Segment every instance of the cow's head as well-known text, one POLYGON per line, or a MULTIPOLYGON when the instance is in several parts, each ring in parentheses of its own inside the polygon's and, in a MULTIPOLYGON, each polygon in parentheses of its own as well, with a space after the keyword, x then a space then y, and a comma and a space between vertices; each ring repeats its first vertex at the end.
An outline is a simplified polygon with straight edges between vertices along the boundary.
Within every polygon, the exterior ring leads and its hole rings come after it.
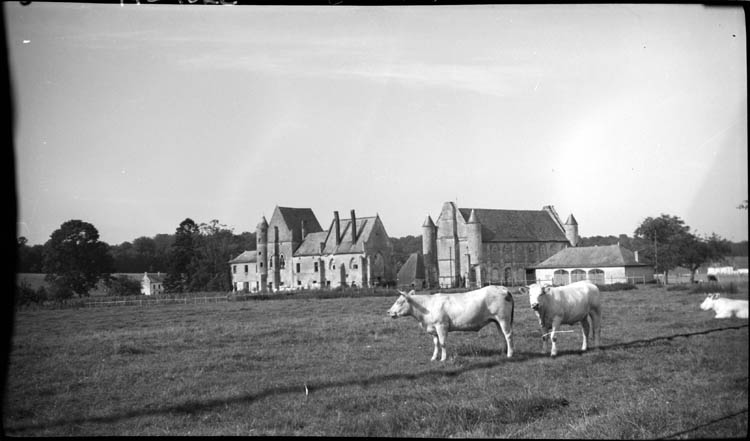
POLYGON ((708 310, 713 308, 714 302, 715 300, 719 298, 719 293, 714 293, 716 294, 708 294, 707 296, 701 304, 700 307, 703 310, 708 310))
POLYGON ((391 318, 395 318, 404 316, 409 314, 411 310, 410 297, 416 291, 412 290, 408 293, 397 291, 401 294, 394 304, 391 307, 388 312, 391 318))
POLYGON ((549 293, 550 289, 548 285, 544 286, 535 283, 527 287, 523 287, 520 289, 522 293, 529 295, 529 300, 531 308, 536 311, 539 309, 541 300, 540 297, 549 293))

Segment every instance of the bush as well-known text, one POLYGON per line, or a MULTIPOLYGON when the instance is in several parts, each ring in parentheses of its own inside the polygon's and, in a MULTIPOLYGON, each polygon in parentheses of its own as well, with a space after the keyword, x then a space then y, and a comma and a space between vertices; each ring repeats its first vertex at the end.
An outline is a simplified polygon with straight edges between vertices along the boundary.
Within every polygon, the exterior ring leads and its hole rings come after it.
POLYGON ((606 284, 596 284, 600 291, 620 291, 637 289, 636 285, 631 283, 627 283, 617 282, 618 283, 606 284))
POLYGON ((32 304, 41 304, 47 297, 46 289, 42 286, 41 286, 35 290, 25 281, 21 281, 21 283, 17 285, 15 303, 19 306, 24 306, 32 304))
POLYGON ((670 292, 677 291, 685 291, 690 290, 691 286, 687 284, 676 284, 674 285, 668 285, 666 290, 670 292))
POLYGON ((691 293, 722 293, 735 294, 739 292, 738 286, 735 282, 723 283, 710 282, 708 283, 704 283, 694 284, 691 288, 691 293))

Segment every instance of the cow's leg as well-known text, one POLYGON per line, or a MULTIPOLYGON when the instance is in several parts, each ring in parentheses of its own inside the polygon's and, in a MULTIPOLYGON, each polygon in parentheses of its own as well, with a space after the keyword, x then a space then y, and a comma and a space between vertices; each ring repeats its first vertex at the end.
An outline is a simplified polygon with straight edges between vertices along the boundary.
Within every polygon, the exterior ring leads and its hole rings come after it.
POLYGON ((552 329, 547 327, 543 326, 541 327, 542 339, 542 349, 545 354, 547 351, 547 341, 548 341, 551 330, 552 329))
POLYGON ((588 345, 588 340, 590 327, 589 324, 588 317, 584 317, 584 318, 581 322, 583 340, 582 338, 582 346, 581 350, 586 352, 588 345))
POLYGON ((439 347, 442 351, 441 361, 445 361, 447 357, 446 349, 445 345, 448 332, 447 327, 443 326, 436 326, 436 330, 437 334, 439 347))
POLYGON ((513 353, 513 340, 512 329, 511 325, 508 321, 496 318, 495 323, 497 326, 499 332, 505 337, 507 350, 507 356, 508 358, 512 357, 513 353))
POLYGON ((591 326, 594 346, 599 347, 601 343, 600 341, 601 327, 601 310, 598 308, 594 309, 590 309, 589 316, 591 320, 591 326))
POLYGON ((435 361, 436 360, 439 353, 439 340, 436 334, 434 337, 433 335, 434 351, 431 360, 431 361, 435 361))
POLYGON ((558 316, 553 319, 552 324, 552 329, 550 337, 551 341, 552 341, 551 346, 551 356, 554 357, 557 355, 556 333, 560 326, 562 318, 558 316))

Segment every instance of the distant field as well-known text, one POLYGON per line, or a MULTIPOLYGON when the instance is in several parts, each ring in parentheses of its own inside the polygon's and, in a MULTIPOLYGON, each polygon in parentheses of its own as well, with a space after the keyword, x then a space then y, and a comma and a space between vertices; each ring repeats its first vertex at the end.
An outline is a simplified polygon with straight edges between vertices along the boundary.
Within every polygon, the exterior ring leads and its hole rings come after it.
MULTIPOLYGON (((712 313, 698 310, 704 295, 653 287, 603 293, 602 347, 580 355, 580 332, 559 334, 560 355, 555 360, 542 353, 537 320, 529 309, 527 296, 515 296, 515 357, 507 360, 497 329, 490 325, 478 333, 450 333, 448 339, 449 360, 443 363, 429 361, 433 343, 412 318, 391 319, 384 314, 396 297, 226 302, 209 304, 23 311, 17 312, 3 415, 6 434, 17 436, 174 435, 268 435, 650 439, 662 437, 743 437, 747 435, 748 377, 748 320, 715 320, 712 313)), ((746 288, 730 297, 748 299, 746 288)))
MULTIPOLYGON (((26 283, 33 289, 37 289, 42 286, 47 287, 48 283, 44 281, 45 274, 33 273, 16 273, 16 284, 26 283)), ((122 275, 139 281, 143 278, 143 273, 114 273, 113 276, 118 276, 122 275)), ((101 283, 97 287, 90 292, 90 296, 94 297, 99 296, 106 295, 106 292, 101 283)))

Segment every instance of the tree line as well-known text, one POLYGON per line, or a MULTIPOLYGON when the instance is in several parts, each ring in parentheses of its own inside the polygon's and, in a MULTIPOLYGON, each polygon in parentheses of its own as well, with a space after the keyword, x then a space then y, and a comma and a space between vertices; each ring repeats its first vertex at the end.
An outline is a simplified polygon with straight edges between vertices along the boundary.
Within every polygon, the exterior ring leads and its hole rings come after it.
MULTIPOLYGON (((25 237, 18 238, 18 258, 17 271, 21 273, 44 273, 51 292, 29 292, 29 287, 20 287, 23 295, 59 299, 86 295, 100 282, 104 282, 113 294, 137 294, 140 290, 140 283, 126 277, 112 277, 113 273, 165 272, 165 291, 171 293, 205 291, 230 291, 232 287, 228 261, 245 251, 256 249, 256 233, 244 232, 238 234, 217 220, 198 224, 187 218, 177 226, 174 234, 158 234, 153 237, 141 237, 115 245, 109 245, 99 240, 99 233, 92 224, 79 220, 70 220, 61 225, 44 245, 29 246, 25 237)), ((699 238, 679 217, 663 214, 657 218, 648 217, 635 229, 633 238, 627 235, 583 237, 579 246, 610 245, 617 243, 628 249, 639 252, 642 261, 653 264, 657 272, 666 274, 678 265, 687 268, 694 274, 702 264, 721 261, 725 256, 748 256, 748 241, 733 243, 715 234, 699 238)), ((422 250, 422 236, 392 237, 393 251, 391 264, 397 269, 406 262, 410 254, 422 250)))

